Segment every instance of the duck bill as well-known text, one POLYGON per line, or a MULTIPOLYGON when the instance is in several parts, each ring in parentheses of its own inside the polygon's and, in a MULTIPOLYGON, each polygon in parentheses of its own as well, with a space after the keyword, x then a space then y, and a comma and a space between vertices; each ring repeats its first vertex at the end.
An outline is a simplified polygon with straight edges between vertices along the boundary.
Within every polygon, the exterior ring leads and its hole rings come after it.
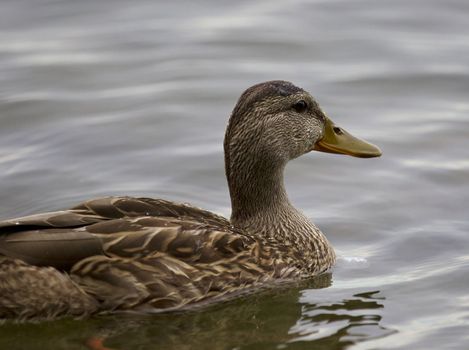
POLYGON ((364 158, 379 157, 382 153, 378 147, 372 144, 353 136, 343 129, 335 125, 330 119, 326 117, 323 137, 316 143, 314 150, 323 152, 341 154, 364 158))

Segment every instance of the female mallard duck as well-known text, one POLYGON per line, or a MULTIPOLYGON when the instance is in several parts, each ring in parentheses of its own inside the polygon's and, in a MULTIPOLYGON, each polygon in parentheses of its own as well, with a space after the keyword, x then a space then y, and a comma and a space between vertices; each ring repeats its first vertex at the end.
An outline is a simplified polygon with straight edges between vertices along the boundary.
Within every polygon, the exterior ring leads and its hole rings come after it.
POLYGON ((289 202, 283 183, 283 171, 288 161, 312 150, 363 157, 378 157, 381 153, 377 147, 356 138, 332 123, 309 93, 286 81, 271 81, 252 86, 242 94, 229 120, 224 143, 226 173, 232 204, 231 220, 194 207, 159 199, 120 197, 101 198, 88 201, 68 210, 34 215, 0 222, 0 318, 52 318, 66 315, 82 316, 94 313, 118 310, 159 311, 185 308, 192 305, 222 300, 276 281, 298 279, 316 275, 329 269, 336 259, 333 248, 318 228, 289 202))

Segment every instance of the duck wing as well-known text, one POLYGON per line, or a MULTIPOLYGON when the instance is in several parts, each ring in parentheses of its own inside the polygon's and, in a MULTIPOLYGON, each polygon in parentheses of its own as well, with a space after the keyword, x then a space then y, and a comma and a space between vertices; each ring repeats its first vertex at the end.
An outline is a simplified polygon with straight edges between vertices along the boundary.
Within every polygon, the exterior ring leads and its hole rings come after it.
MULTIPOLYGON (((68 210, 38 214, 0 222, 0 255, 19 259, 31 265, 44 266, 51 266, 61 270, 68 270, 77 262, 87 257, 98 255, 128 257, 138 257, 158 251, 190 260, 199 259, 216 259, 221 252, 206 244, 218 231, 221 236, 230 231, 229 221, 213 213, 187 205, 159 199, 123 197, 107 197, 84 202, 68 210)), ((229 242, 220 242, 220 248, 229 242)))
POLYGON ((167 310, 234 293, 261 280, 267 279, 276 272, 274 267, 265 270, 256 264, 262 259, 270 267, 273 257, 263 251, 254 238, 233 230, 228 220, 215 214, 190 206, 157 199, 121 197, 111 197, 88 201, 68 210, 29 216, 0 222, 0 295, 7 296, 0 301, 0 318, 28 318, 43 317, 52 318, 62 315, 83 315, 102 311, 138 309, 143 310, 167 310))

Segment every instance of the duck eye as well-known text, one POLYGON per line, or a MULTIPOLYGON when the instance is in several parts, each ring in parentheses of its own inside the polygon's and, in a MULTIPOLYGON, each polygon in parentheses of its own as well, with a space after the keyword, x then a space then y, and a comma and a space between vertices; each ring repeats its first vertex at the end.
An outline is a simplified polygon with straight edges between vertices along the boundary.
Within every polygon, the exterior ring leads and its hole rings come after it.
POLYGON ((299 101, 295 103, 292 107, 298 112, 300 113, 304 112, 307 108, 308 107, 307 103, 303 100, 299 100, 299 101))

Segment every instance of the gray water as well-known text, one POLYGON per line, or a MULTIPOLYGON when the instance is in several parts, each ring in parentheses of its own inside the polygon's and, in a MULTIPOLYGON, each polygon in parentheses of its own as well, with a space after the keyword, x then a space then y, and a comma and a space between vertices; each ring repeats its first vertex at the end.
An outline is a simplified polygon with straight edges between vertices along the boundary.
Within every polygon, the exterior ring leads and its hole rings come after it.
POLYGON ((34 324, 3 324, 0 328, 0 349, 84 349, 87 338, 104 337, 106 346, 115 349, 469 349, 469 152, 469 4, 466 0, 439 1, 435 0, 235 1, 168 2, 144 1, 68 1, 2 0, 0 14, 0 219, 65 208, 92 197, 112 195, 152 196, 187 202, 230 216, 229 199, 223 168, 222 139, 228 116, 242 90, 255 83, 273 79, 289 80, 311 92, 334 121, 351 132, 382 147, 383 158, 366 160, 314 152, 290 163, 286 176, 290 198, 324 231, 340 257, 332 273, 300 285, 257 295, 192 313, 151 316, 120 315, 34 324))

